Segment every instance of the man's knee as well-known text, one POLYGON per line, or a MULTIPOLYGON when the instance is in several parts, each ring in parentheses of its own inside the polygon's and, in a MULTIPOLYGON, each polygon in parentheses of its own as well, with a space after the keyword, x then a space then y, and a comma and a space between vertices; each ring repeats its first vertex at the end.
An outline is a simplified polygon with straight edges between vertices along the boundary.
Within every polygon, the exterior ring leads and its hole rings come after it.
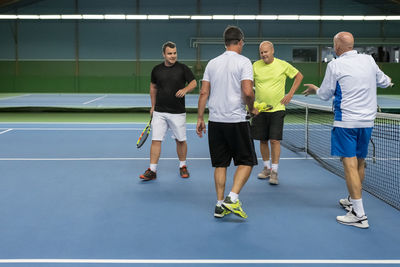
POLYGON ((180 141, 176 139, 175 140, 177 144, 178 145, 182 145, 186 144, 186 140, 180 141))
POLYGON ((271 145, 279 145, 280 144, 280 140, 271 139, 270 141, 271 145))

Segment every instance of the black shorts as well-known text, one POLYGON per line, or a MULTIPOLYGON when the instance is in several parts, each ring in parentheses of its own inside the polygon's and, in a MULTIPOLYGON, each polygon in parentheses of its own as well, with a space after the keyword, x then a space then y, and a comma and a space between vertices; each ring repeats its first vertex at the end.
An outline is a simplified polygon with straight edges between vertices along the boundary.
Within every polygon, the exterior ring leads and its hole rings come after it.
POLYGON ((266 141, 271 139, 276 140, 282 140, 285 111, 281 111, 271 112, 262 112, 258 115, 252 119, 251 129, 251 133, 252 137, 256 140, 266 141))
POLYGON ((257 157, 255 152, 254 143, 250 133, 250 127, 248 122, 230 123, 222 123, 209 121, 208 126, 208 133, 209 147, 212 164, 213 167, 228 167, 233 157, 235 167, 236 165, 243 165, 252 166, 257 165, 257 157))

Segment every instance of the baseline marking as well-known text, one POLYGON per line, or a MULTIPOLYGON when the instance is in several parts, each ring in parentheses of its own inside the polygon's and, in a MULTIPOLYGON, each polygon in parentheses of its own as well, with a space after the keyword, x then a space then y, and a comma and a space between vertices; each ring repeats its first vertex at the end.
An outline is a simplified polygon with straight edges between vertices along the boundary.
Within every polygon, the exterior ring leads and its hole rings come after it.
MULTIPOLYGON (((150 158, 120 158, 116 157, 118 158, 0 158, 0 161, 105 161, 110 160, 108 161, 129 160, 150 160, 150 158)), ((293 158, 280 158, 280 160, 314 160, 314 158, 310 157, 304 158, 306 157, 297 157, 293 158)), ((387 161, 400 161, 400 158, 376 158, 376 160, 387 161)), ((190 158, 190 157, 186 159, 189 160, 210 160, 210 158, 190 158)), ((323 160, 338 160, 338 158, 332 157, 324 157, 323 160)), ((174 158, 170 157, 172 158, 161 158, 158 160, 178 160, 178 157, 174 158)), ((372 161, 372 159, 370 158, 366 158, 366 160, 372 161)), ((258 160, 262 160, 261 156, 260 158, 259 156, 258 160)))
MULTIPOLYGON (((125 128, 121 127, 121 128, 76 128, 35 128, 20 128, 16 127, 18 128, 13 128, 13 130, 26 131, 132 131, 132 130, 136 131, 141 131, 144 129, 142 128, 128 128, 130 127, 125 128)), ((196 129, 185 129, 188 131, 196 131, 196 129)))
POLYGON ((0 263, 87 263, 110 264, 400 264, 400 260, 315 260, 311 259, 307 260, 273 260, 275 259, 268 260, 264 259, 258 260, 229 260, 225 259, 217 260, 206 259, 202 260, 198 259, 189 260, 171 259, 158 259, 160 260, 152 259, 0 259, 0 263))
POLYGON ((0 135, 13 130, 14 129, 7 129, 7 130, 0 132, 0 135))
POLYGON ((103 95, 105 96, 99 97, 94 99, 83 103, 85 105, 96 101, 104 98, 108 96, 107 95, 103 95))
MULTIPOLYGON (((150 160, 150 158, 149 157, 145 158, 102 158, 98 157, 100 158, 0 158, 0 161, 114 161, 133 160, 150 160)), ((313 160, 313 158, 280 158, 280 160, 313 160)), ((210 158, 206 157, 204 158, 187 158, 187 160, 210 160, 210 158)), ((178 160, 177 156, 176 158, 170 157, 172 158, 161 158, 158 160, 178 160)), ((258 158, 259 161, 263 158, 258 158)))
POLYGON ((25 94, 23 95, 14 96, 8 97, 0 98, 0 102, 2 100, 6 100, 18 98, 32 95, 30 94, 25 94))

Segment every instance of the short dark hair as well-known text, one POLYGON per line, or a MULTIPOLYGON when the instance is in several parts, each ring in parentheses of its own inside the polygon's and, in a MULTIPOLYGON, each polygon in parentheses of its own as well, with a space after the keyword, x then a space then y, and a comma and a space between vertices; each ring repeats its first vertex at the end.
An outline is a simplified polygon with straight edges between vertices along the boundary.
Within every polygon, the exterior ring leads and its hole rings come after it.
POLYGON ((239 27, 233 26, 228 26, 225 30, 223 34, 225 45, 228 46, 233 44, 235 45, 239 43, 240 41, 244 39, 244 35, 242 31, 239 27))
POLYGON ((167 42, 163 44, 162 49, 164 55, 166 48, 166 47, 173 48, 177 47, 176 46, 176 44, 170 41, 167 41, 167 42))

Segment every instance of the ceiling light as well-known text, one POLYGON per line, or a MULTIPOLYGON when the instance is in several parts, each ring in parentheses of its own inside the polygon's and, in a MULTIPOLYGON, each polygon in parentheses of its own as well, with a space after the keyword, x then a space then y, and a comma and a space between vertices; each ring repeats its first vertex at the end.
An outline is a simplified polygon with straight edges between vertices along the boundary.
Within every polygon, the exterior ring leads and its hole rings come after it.
POLYGON ((167 15, 148 15, 148 19, 151 20, 168 20, 169 18, 169 16, 167 15))
POLYGON ((297 15, 278 15, 278 20, 298 20, 299 16, 297 15))
POLYGON ((0 15, 0 19, 17 19, 17 15, 0 15))
POLYGON ((17 15, 18 19, 39 19, 39 15, 17 15))
POLYGON ((121 14, 108 14, 104 15, 105 20, 106 19, 117 20, 125 20, 126 18, 126 16, 121 14))
POLYGON ((234 16, 232 15, 214 15, 213 14, 212 19, 217 20, 233 20, 234 18, 234 16))
POLYGON ((74 15, 61 15, 61 19, 82 19, 82 15, 76 14, 74 15))
POLYGON ((335 21, 338 20, 342 20, 343 18, 343 16, 327 15, 329 16, 321 16, 321 20, 331 20, 335 21))
POLYGON ((400 20, 400 16, 386 16, 386 20, 400 20))
POLYGON ((190 19, 190 16, 188 15, 170 15, 170 19, 190 19))
POLYGON ((276 15, 257 15, 255 19, 258 20, 275 20, 279 17, 276 15))
POLYGON ((364 16, 343 16, 343 20, 364 20, 364 16))
POLYGON ((321 16, 311 15, 301 15, 300 17, 299 15, 299 20, 320 20, 321 18, 321 16))
POLYGON ((255 20, 256 18, 256 16, 254 15, 236 15, 233 17, 237 20, 255 20))
POLYGON ((145 20, 147 19, 147 15, 126 15, 126 19, 129 20, 145 20))
POLYGON ((86 14, 82 15, 83 19, 96 19, 100 20, 104 19, 104 15, 97 15, 86 14))
POLYGON ((212 18, 212 16, 198 15, 195 15, 191 16, 191 19, 194 20, 211 20, 212 18))

